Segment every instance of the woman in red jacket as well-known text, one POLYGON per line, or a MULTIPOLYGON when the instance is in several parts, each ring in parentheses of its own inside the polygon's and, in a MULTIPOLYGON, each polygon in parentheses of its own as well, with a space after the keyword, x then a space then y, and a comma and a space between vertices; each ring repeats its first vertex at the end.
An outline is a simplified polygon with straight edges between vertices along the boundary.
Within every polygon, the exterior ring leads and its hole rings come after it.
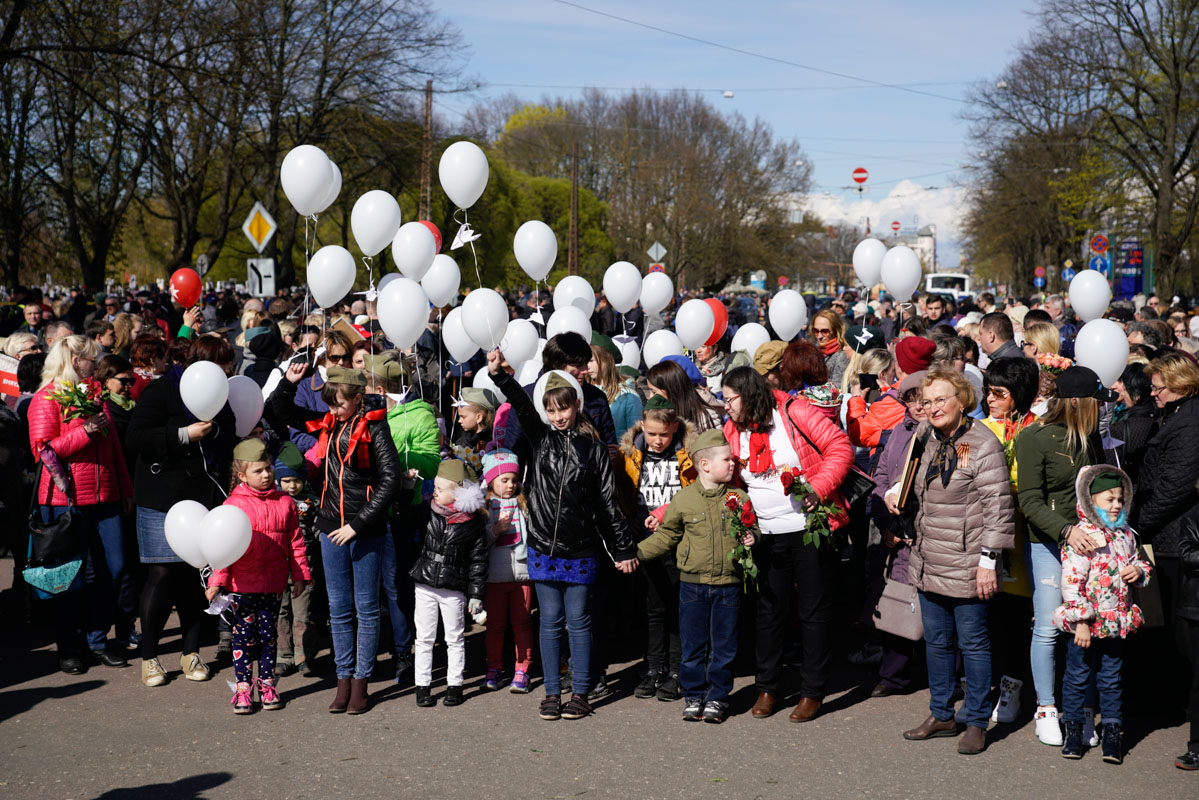
POLYGON ((64 421, 64 410, 50 395, 63 387, 91 376, 101 352, 98 343, 76 334, 57 341, 47 357, 42 373, 43 385, 33 397, 28 410, 30 446, 36 460, 43 465, 35 492, 44 522, 60 517, 69 507, 86 544, 83 570, 84 584, 82 592, 66 592, 54 597, 57 647, 60 669, 70 675, 86 672, 84 657, 89 653, 96 661, 110 667, 127 667, 126 658, 108 647, 107 634, 115 621, 131 630, 132 619, 116 620, 116 587, 125 574, 122 514, 132 510, 132 487, 117 434, 112 429, 112 417, 106 409, 90 417, 64 421))
POLYGON ((723 396, 729 419, 723 429, 757 515, 761 534, 754 556, 761 570, 757 617, 757 700, 751 712, 757 720, 772 715, 781 692, 782 658, 791 613, 793 593, 797 594, 802 636, 801 699, 789 719, 806 723, 819 713, 826 690, 832 650, 833 590, 838 560, 837 547, 831 543, 803 544, 808 515, 821 503, 834 502, 841 511, 829 517, 829 525, 835 532, 848 522, 848 509, 838 490, 848 473, 854 456, 847 435, 808 401, 771 389, 763 377, 751 368, 737 368, 725 374, 723 396), (815 494, 799 497, 784 490, 781 474, 797 467, 815 494))

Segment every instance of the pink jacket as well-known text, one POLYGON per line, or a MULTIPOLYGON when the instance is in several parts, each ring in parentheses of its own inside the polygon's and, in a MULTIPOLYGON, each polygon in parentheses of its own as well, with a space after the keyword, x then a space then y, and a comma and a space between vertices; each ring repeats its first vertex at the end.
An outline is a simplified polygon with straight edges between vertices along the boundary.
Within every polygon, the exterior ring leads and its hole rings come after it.
MULTIPOLYGON (((788 438, 799 458, 805 478, 823 502, 831 498, 843 510, 830 518, 829 523, 833 531, 848 523, 848 506, 838 491, 848 474, 853 462, 853 452, 848 436, 817 407, 801 397, 793 397, 775 389, 774 395, 779 413, 792 424, 787 425, 788 438)), ((725 423, 724 433, 731 446, 732 454, 740 465, 740 450, 741 432, 731 420, 725 423)))
MULTIPOLYGON (((69 469, 72 480, 72 502, 81 506, 115 502, 132 497, 132 486, 121 445, 111 413, 105 410, 110 423, 105 433, 87 434, 83 418, 63 422, 61 406, 48 396, 55 388, 48 385, 36 393, 29 403, 28 414, 30 445, 35 458, 39 459, 43 445, 50 446, 63 464, 69 469)), ((44 505, 68 506, 68 498, 54 486, 49 472, 43 471, 38 489, 38 502, 44 505)))
POLYGON ((214 571, 208 586, 220 586, 232 592, 257 593, 280 593, 286 590, 289 576, 294 581, 311 579, 304 542, 295 501, 286 494, 274 489, 264 492, 255 491, 243 483, 237 486, 224 504, 240 507, 250 519, 253 531, 250 546, 242 557, 227 569, 214 571))

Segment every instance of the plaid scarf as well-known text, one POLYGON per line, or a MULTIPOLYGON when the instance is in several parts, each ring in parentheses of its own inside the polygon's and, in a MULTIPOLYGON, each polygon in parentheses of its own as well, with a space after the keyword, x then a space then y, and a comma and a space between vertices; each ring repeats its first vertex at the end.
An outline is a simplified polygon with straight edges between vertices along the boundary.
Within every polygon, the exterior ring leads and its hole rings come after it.
POLYGON ((925 478, 926 486, 939 476, 943 487, 948 487, 953 471, 958 465, 960 459, 964 466, 968 463, 969 451, 969 444, 957 445, 958 441, 971 427, 973 423, 973 418, 965 416, 960 425, 952 435, 947 438, 938 430, 934 428, 933 433, 938 442, 938 447, 934 456, 928 467, 925 478))

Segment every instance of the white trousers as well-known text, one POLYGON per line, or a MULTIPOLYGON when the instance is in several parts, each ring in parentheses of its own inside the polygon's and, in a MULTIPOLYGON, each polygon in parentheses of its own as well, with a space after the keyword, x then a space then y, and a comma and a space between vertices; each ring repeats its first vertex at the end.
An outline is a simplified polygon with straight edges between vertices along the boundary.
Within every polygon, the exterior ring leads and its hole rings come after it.
POLYGON ((434 588, 420 583, 415 583, 415 596, 414 621, 416 630, 414 651, 415 655, 414 676, 416 686, 430 686, 432 681, 432 655, 437 633, 439 613, 444 626, 447 649, 447 686, 459 686, 463 685, 465 664, 464 623, 466 600, 464 593, 450 590, 434 588))

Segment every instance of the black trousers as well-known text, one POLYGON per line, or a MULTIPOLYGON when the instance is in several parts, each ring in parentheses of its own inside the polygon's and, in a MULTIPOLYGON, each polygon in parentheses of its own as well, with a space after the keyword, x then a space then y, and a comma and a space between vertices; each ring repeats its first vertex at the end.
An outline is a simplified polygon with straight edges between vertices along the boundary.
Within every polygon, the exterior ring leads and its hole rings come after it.
POLYGON ((1192 751, 1199 751, 1199 621, 1191 620, 1182 620, 1187 641, 1191 672, 1191 678, 1188 707, 1188 717, 1190 725, 1189 746, 1192 751))
POLYGON ((679 574, 671 552, 658 559, 643 563, 637 573, 641 578, 645 593, 646 635, 646 666, 651 673, 667 672, 679 674, 682 654, 679 628, 679 574))
POLYGON ((762 534, 754 556, 761 569, 757 613, 757 689, 778 696, 783 694, 781 682, 783 657, 789 632, 793 598, 797 602, 803 655, 800 692, 802 696, 822 701, 825 695, 831 663, 834 613, 834 592, 838 563, 838 551, 828 544, 820 548, 803 544, 803 531, 781 534, 762 534))

